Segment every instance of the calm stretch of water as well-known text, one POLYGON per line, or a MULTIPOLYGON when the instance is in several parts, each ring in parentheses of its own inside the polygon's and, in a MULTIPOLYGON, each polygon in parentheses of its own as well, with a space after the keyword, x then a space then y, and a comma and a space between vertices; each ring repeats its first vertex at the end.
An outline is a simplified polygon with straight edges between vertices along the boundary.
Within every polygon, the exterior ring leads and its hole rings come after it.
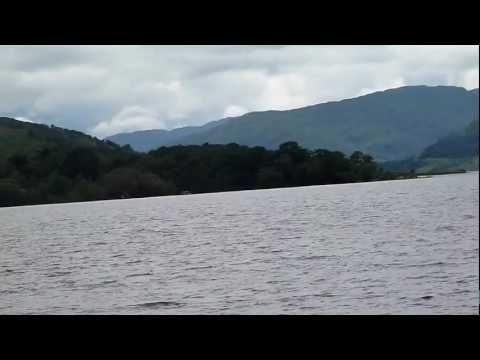
POLYGON ((195 195, 9 208, 0 208, 0 314, 285 314, 477 314, 479 306, 478 172, 423 179, 195 195))

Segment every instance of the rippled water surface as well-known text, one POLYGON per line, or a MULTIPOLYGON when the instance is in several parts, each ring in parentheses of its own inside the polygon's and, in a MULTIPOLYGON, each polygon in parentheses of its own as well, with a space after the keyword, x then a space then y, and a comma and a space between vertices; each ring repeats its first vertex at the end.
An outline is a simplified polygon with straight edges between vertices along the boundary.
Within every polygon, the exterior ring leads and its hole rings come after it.
POLYGON ((478 172, 421 179, 209 194, 9 208, 0 208, 0 314, 6 314, 298 314, 477 314, 479 306, 478 172))

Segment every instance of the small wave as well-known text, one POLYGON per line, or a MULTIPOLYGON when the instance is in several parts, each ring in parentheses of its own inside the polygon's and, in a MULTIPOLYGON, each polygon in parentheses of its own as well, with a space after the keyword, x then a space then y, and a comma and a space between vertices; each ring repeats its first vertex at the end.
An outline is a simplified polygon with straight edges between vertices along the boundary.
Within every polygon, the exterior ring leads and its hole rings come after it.
POLYGON ((318 297, 335 297, 336 295, 329 292, 324 292, 320 294, 315 294, 311 296, 318 297))
POLYGON ((458 290, 453 293, 458 294, 471 293, 471 290, 458 290))
POLYGON ((383 295, 375 294, 368 294, 366 295, 362 298, 367 299, 376 298, 383 297, 383 295))
POLYGON ((444 225, 446 226, 439 226, 434 230, 439 231, 452 231, 456 229, 456 227, 454 226, 448 225, 444 225))
POLYGON ((251 264, 252 262, 251 260, 248 260, 244 261, 235 263, 231 263, 232 266, 243 265, 251 264))
POLYGON ((57 277, 67 275, 72 273, 68 271, 64 272, 56 272, 52 274, 48 274, 47 277, 57 277))
POLYGON ((100 284, 103 285, 112 284, 118 282, 115 280, 107 280, 105 281, 104 281, 100 284))
POLYGON ((15 294, 20 292, 17 290, 10 290, 6 289, 8 290, 0 290, 0 294, 15 294))
POLYGON ((400 266, 404 264, 403 262, 394 262, 386 264, 386 267, 391 266, 400 266))
POLYGON ((425 300, 429 300, 434 298, 434 296, 430 295, 424 295, 426 296, 422 296, 421 299, 425 300))
POLYGON ((288 236, 284 237, 279 237, 279 240, 292 240, 301 239, 301 236, 288 236))
POLYGON ((305 256, 298 258, 301 260, 318 260, 330 258, 332 256, 322 255, 315 255, 311 256, 305 256))
POLYGON ((178 302, 172 301, 158 301, 154 302, 150 302, 132 305, 132 306, 136 307, 149 308, 168 307, 178 307, 183 306, 183 304, 178 302))
POLYGON ((423 279, 427 277, 427 275, 421 275, 417 276, 408 276, 404 279, 413 280, 423 279))
POLYGON ((153 273, 151 272, 147 273, 133 274, 126 275, 127 278, 132 277, 147 276, 153 275, 153 273))
POLYGON ((140 263, 143 261, 139 260, 135 260, 137 261, 132 261, 125 263, 128 265, 133 264, 140 263))
MULTIPOLYGON (((372 282, 372 279, 368 278, 369 279, 353 279, 352 278, 351 283, 355 283, 355 284, 357 283, 372 282)), ((324 280, 323 278, 322 280, 324 280)))
POLYGON ((270 284, 277 284, 286 283, 289 281, 285 280, 270 280, 265 283, 270 284))
POLYGON ((402 266, 403 268, 420 267, 437 266, 448 265, 447 263, 443 262, 433 262, 433 263, 415 264, 409 264, 402 266))
POLYGON ((203 266, 187 268, 186 270, 188 271, 191 270, 196 270, 207 269, 215 267, 211 265, 209 266, 203 266))

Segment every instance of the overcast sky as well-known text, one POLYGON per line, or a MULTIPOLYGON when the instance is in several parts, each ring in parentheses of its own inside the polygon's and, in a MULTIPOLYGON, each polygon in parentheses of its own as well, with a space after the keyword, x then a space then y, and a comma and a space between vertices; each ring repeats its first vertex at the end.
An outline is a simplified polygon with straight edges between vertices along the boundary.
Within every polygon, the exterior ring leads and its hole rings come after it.
POLYGON ((354 97, 379 90, 409 85, 454 85, 470 89, 478 87, 479 67, 478 47, 474 46, 0 46, 0 116, 8 116, 87 132, 100 138, 120 132, 157 128, 168 129, 188 125, 201 125, 209 121, 253 111, 276 109, 289 109, 328 101, 354 97))

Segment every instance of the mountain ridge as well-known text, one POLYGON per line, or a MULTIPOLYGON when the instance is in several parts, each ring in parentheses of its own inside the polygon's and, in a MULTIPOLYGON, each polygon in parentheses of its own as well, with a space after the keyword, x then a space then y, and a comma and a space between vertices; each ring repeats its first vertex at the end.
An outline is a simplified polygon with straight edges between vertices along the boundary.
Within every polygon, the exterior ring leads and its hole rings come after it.
MULTIPOLYGON (((288 110, 272 110, 251 112, 241 116, 226 118, 197 127, 188 127, 191 131, 183 136, 167 137, 165 133, 156 140, 144 145, 141 140, 129 141, 136 132, 119 134, 106 138, 121 145, 130 144, 135 150, 148 151, 160 146, 189 145, 208 143, 222 144, 235 143, 251 146, 262 146, 271 149, 286 141, 295 141, 309 149, 322 148, 337 150, 349 153, 357 149, 372 154, 380 160, 395 160, 418 155, 424 148, 457 128, 465 126, 473 117, 478 108, 478 89, 468 90, 464 88, 451 86, 407 86, 375 92, 352 98, 326 102, 288 110)), ((174 134, 186 128, 170 130, 170 134, 174 134)))

